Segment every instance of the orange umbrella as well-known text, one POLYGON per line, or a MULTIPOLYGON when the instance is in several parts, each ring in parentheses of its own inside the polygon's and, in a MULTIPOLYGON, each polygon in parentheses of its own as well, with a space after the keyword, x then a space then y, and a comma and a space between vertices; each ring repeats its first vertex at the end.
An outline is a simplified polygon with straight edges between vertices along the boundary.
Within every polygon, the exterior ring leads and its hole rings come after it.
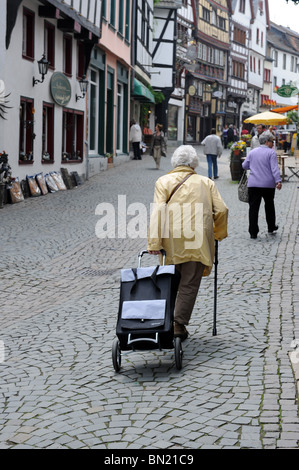
POLYGON ((279 108, 269 110, 272 112, 280 113, 281 114, 285 113, 294 109, 298 109, 298 105, 293 105, 295 106, 287 106, 279 108))

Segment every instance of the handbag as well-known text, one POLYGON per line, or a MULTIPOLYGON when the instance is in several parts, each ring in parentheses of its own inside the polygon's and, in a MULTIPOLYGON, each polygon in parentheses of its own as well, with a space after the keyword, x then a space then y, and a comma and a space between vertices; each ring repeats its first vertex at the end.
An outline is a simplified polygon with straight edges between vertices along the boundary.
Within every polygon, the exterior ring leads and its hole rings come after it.
POLYGON ((245 170, 242 175, 238 186, 238 197, 241 202, 249 203, 249 198, 247 182, 248 181, 247 174, 246 170, 245 170))

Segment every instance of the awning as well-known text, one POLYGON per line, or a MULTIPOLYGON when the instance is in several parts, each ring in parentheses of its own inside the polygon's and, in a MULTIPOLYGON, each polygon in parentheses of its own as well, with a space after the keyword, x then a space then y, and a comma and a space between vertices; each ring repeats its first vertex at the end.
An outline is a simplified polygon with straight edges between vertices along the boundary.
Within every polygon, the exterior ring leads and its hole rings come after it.
POLYGON ((150 91, 145 85, 135 78, 134 79, 134 84, 132 96, 137 100, 147 103, 151 103, 155 104, 155 100, 154 96, 150 91))
POLYGON ((282 114, 292 110, 298 109, 298 105, 294 105, 292 106, 287 106, 279 108, 273 109, 271 109, 271 112, 274 112, 282 114))

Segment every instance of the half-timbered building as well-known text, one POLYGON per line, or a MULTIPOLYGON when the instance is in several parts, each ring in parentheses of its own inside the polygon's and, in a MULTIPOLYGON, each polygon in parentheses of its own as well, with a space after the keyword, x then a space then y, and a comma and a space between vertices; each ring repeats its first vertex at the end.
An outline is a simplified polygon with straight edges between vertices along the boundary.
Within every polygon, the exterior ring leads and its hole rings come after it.
POLYGON ((199 0, 195 5, 197 19, 196 24, 197 56, 194 60, 194 67, 189 68, 186 78, 186 116, 185 139, 193 143, 202 141, 205 136, 210 133, 211 128, 216 128, 218 134, 220 134, 223 126, 225 114, 225 105, 227 97, 228 73, 227 65, 230 46, 229 27, 230 22, 231 6, 230 0, 199 0))

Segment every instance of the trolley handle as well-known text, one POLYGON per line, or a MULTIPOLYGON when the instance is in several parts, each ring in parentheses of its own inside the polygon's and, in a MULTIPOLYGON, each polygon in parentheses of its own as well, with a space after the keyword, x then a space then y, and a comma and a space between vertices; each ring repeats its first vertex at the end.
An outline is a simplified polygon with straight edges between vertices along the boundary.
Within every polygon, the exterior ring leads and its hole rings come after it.
MULTIPOLYGON (((148 250, 145 250, 141 251, 138 255, 138 267, 142 266, 141 265, 141 259, 144 254, 148 254, 149 253, 148 250)), ((162 255, 163 259, 163 266, 165 266, 165 262, 166 252, 164 249, 161 249, 160 251, 162 255)))

